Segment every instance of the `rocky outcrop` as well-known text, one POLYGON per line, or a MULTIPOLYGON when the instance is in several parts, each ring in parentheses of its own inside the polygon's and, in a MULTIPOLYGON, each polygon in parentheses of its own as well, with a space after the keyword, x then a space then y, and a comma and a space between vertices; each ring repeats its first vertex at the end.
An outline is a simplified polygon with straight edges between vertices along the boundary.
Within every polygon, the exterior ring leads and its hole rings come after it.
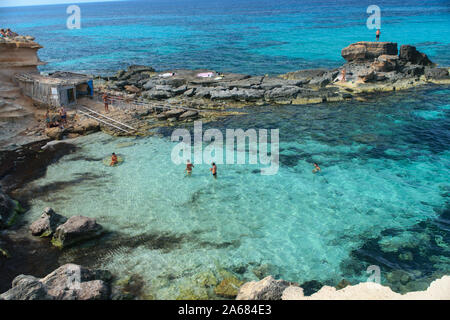
POLYGON ((102 226, 97 223, 95 219, 82 216, 72 216, 63 224, 57 227, 52 239, 52 244, 57 247, 60 248, 66 247, 78 242, 94 238, 100 235, 103 231, 102 226))
POLYGON ((14 79, 16 74, 23 73, 38 73, 37 67, 44 64, 39 58, 37 53, 41 46, 35 42, 33 37, 23 36, 19 36, 14 38, 0 38, 0 133, 0 147, 4 146, 8 146, 16 139, 15 143, 27 144, 43 138, 32 134, 24 134, 24 132, 39 125, 33 115, 36 111, 31 100, 23 95, 19 86, 14 79))
POLYGON ((425 69, 424 73, 426 78, 432 80, 445 80, 450 79, 449 70, 446 68, 428 68, 430 67, 426 68, 425 69))
POLYGON ((241 287, 237 298, 239 300, 255 300, 259 299, 264 300, 356 300, 409 300, 413 299, 424 300, 428 299, 433 300, 450 300, 450 276, 445 276, 432 282, 426 291, 409 292, 403 295, 398 293, 393 292, 390 288, 377 283, 369 282, 361 283, 352 286, 347 284, 344 285, 340 284, 338 288, 327 286, 322 287, 319 291, 309 296, 305 296, 302 288, 297 285, 281 280, 276 281, 270 276, 258 282, 248 282, 241 287))
POLYGON ((402 45, 400 48, 400 52, 399 57, 403 60, 412 64, 417 65, 425 66, 429 66, 433 65, 433 64, 426 54, 419 52, 416 48, 416 47, 409 45, 402 45))
POLYGON ((291 283, 283 280, 275 280, 271 275, 259 281, 253 281, 245 283, 239 290, 238 294, 236 298, 238 300, 280 300, 285 289, 290 286, 291 283))
POLYGON ((52 236, 56 230, 58 226, 66 222, 68 220, 64 216, 57 214, 52 208, 46 207, 40 218, 31 224, 30 229, 31 233, 35 236, 48 237, 52 236))
POLYGON ((15 278, 12 283, 12 288, 8 291, 0 295, 0 299, 7 300, 106 300, 110 298, 110 284, 112 277, 108 271, 104 270, 91 270, 75 264, 67 264, 60 267, 45 277, 40 279, 27 275, 20 275, 15 278))
POLYGON ((352 61, 372 61, 382 55, 398 55, 397 43, 389 42, 375 42, 361 41, 350 45, 343 49, 342 48, 341 54, 343 58, 349 62, 352 61))
POLYGON ((399 66, 399 57, 396 55, 380 55, 372 64, 372 68, 377 72, 388 72, 396 70, 399 66))

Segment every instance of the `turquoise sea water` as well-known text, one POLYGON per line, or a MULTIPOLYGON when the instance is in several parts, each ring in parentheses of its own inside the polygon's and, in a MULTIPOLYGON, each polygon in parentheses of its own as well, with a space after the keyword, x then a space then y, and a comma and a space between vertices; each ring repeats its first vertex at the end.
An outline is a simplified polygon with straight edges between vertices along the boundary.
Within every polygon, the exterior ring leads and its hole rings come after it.
POLYGON ((50 205, 65 215, 83 214, 94 217, 116 235, 82 254, 73 249, 66 252, 64 261, 76 261, 93 266, 107 268, 121 276, 140 274, 146 282, 146 288, 157 298, 175 298, 185 287, 196 287, 197 276, 206 271, 230 270, 243 280, 256 280, 259 270, 307 286, 314 280, 324 284, 336 285, 343 277, 354 283, 367 280, 366 268, 370 265, 380 265, 383 284, 389 284, 395 291, 422 290, 434 279, 449 272, 449 193, 450 154, 449 89, 436 88, 389 95, 368 102, 302 106, 257 107, 244 109, 248 114, 209 124, 203 128, 280 128, 280 168, 278 174, 270 176, 259 175, 259 165, 219 165, 217 181, 211 177, 207 164, 196 166, 192 177, 184 177, 184 165, 173 165, 170 155, 175 143, 170 141, 171 130, 160 131, 164 136, 141 139, 113 138, 101 133, 83 138, 80 152, 65 157, 48 169, 47 175, 28 188, 35 189, 30 221, 38 217, 43 207, 50 205), (117 168, 105 167, 100 160, 114 150, 125 158, 125 162, 117 168), (319 162, 323 173, 312 174, 312 162, 319 162), (61 190, 57 188, 60 182, 66 182, 61 190), (42 194, 37 190, 52 190, 42 194))
MULTIPOLYGON (((332 67, 340 65, 343 61, 340 54, 342 48, 356 41, 374 40, 375 30, 368 30, 366 26, 367 15, 366 10, 374 1, 288 0, 271 1, 267 0, 152 0, 81 4, 81 29, 67 30, 66 25, 68 5, 38 6, 14 8, 0 8, 0 19, 2 26, 7 26, 21 33, 34 35, 45 48, 40 54, 43 60, 50 63, 40 69, 47 71, 62 69, 75 70, 91 73, 110 73, 131 64, 143 64, 152 66, 159 70, 171 68, 212 68, 222 72, 229 71, 254 74, 277 74, 312 67, 332 67)), ((444 65, 450 65, 449 51, 450 37, 450 6, 447 0, 421 1, 390 1, 385 0, 375 2, 381 8, 381 40, 413 45, 430 56, 434 62, 444 65)))
MULTIPOLYGON (((399 292, 424 289, 433 280, 450 271, 450 209, 449 205, 450 141, 450 91, 447 85, 383 95, 366 101, 299 106, 269 106, 244 108, 244 114, 204 125, 204 129, 280 129, 280 169, 275 176, 262 176, 257 165, 219 165, 217 181, 211 178, 208 164, 195 166, 193 177, 184 177, 184 166, 173 164, 170 157, 174 143, 169 140, 172 129, 161 129, 158 135, 143 139, 113 138, 102 133, 80 138, 80 149, 49 167, 46 175, 25 188, 33 194, 27 220, 33 221, 47 205, 67 216, 79 214, 95 217, 110 233, 98 241, 87 242, 84 249, 74 248, 65 251, 61 261, 109 269, 119 277, 139 274, 145 284, 144 291, 160 299, 175 298, 187 288, 198 288, 199 274, 227 269, 243 280, 253 280, 268 274, 299 283, 309 292, 323 284, 335 285, 344 278, 354 283, 367 280, 368 265, 379 265, 383 282, 399 292), (104 167, 101 160, 114 151, 123 156, 126 162, 115 168, 104 167), (318 162, 322 168, 321 174, 312 174, 312 162, 318 162)), ((20 8, 0 8, 0 22, 22 33, 34 35, 45 48, 40 51, 41 58, 49 63, 40 69, 46 71, 60 69, 107 74, 131 64, 147 64, 157 68, 205 68, 254 74, 277 74, 304 68, 337 66, 341 64, 340 49, 354 41, 373 39, 374 31, 365 28, 367 1, 234 1, 175 0, 171 1, 129 1, 114 3, 82 4, 82 30, 66 30, 66 6, 44 6, 20 8)), ((382 12, 382 40, 415 45, 440 64, 449 66, 450 14, 448 1, 379 1, 382 12)))

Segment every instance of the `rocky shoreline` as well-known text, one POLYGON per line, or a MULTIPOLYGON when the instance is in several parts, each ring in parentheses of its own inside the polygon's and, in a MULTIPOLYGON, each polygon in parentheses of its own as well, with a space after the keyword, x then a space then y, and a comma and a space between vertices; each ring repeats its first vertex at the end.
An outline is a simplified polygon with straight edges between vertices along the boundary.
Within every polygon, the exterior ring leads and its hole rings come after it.
MULTIPOLYGON (((418 52, 414 46, 402 45, 398 51, 397 43, 387 42, 357 42, 343 49, 341 53, 346 63, 340 67, 330 70, 322 69, 301 70, 278 76, 257 76, 228 73, 220 73, 213 70, 166 70, 158 73, 152 67, 142 66, 132 66, 125 70, 120 70, 113 76, 96 78, 96 88, 113 96, 130 100, 151 103, 167 103, 171 105, 181 105, 193 108, 222 108, 226 106, 240 107, 251 105, 284 104, 306 104, 363 99, 367 94, 400 90, 431 83, 450 84, 449 69, 436 67, 424 53, 418 52), (345 81, 342 81, 342 71, 345 70, 345 81)), ((177 118, 181 113, 174 116, 167 112, 161 112, 159 119, 163 120, 177 118)), ((187 114, 179 120, 188 118, 187 114)))

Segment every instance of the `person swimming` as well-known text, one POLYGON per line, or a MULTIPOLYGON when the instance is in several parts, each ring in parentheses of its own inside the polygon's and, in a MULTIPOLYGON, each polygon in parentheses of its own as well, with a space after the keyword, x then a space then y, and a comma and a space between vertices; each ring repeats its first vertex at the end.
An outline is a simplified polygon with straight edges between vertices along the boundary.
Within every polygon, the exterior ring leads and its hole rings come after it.
POLYGON ((212 164, 212 168, 210 168, 210 172, 211 171, 214 178, 216 179, 217 177, 217 167, 215 163, 213 162, 212 164))
POLYGON ((318 165, 317 163, 313 163, 313 164, 315 168, 311 171, 314 173, 319 172, 317 171, 321 171, 321 169, 318 165))
POLYGON ((187 160, 186 168, 185 170, 189 176, 192 174, 192 169, 194 166, 191 162, 190 164, 190 160, 187 160))
POLYGON ((113 166, 117 164, 118 163, 118 159, 116 154, 113 151, 111 158, 110 166, 113 166))

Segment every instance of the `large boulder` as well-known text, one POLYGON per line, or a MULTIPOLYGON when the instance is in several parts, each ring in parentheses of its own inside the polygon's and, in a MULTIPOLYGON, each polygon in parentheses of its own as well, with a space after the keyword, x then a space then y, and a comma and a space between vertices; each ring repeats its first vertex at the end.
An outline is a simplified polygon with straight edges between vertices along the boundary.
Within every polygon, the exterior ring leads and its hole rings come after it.
POLYGON ((110 298, 110 282, 112 278, 111 274, 105 270, 91 270, 75 264, 67 264, 60 267, 45 277, 40 279, 27 275, 20 275, 15 278, 12 283, 12 288, 8 291, 0 295, 0 299, 9 300, 106 300, 110 298))
POLYGON ((296 98, 297 94, 301 92, 301 88, 294 86, 282 86, 284 87, 276 88, 272 89, 265 92, 265 96, 266 100, 285 100, 292 99, 296 98))
POLYGON ((380 72, 388 72, 396 70, 398 68, 399 58, 397 55, 381 55, 372 63, 372 67, 375 71, 380 72))
POLYGON ((241 286, 238 294, 236 298, 238 300, 281 300, 284 290, 292 284, 288 281, 280 280, 275 280, 271 275, 259 281, 254 281, 248 282, 241 286))
POLYGON ((344 59, 348 61, 371 61, 377 58, 382 55, 398 55, 397 43, 389 42, 376 42, 362 41, 360 42, 354 43, 341 50, 341 54, 344 59))
POLYGON ((52 244, 58 248, 62 248, 84 240, 87 240, 99 236, 103 230, 102 226, 97 223, 95 219, 87 217, 81 216, 72 216, 63 224, 57 227, 52 239, 52 244))
POLYGON ((45 133, 50 139, 59 140, 61 139, 64 133, 64 129, 62 129, 59 127, 54 127, 52 128, 47 128, 45 129, 45 133))
POLYGON ((426 54, 419 52, 416 48, 416 47, 409 45, 403 45, 400 47, 400 51, 399 58, 412 64, 413 64, 425 66, 429 66, 433 65, 433 64, 426 54))
POLYGON ((37 236, 48 237, 53 235, 56 230, 58 226, 66 222, 68 220, 64 216, 57 214, 52 208, 46 207, 40 218, 31 224, 30 229, 32 235, 37 236))
POLYGON ((96 132, 100 130, 100 124, 99 122, 95 120, 90 118, 87 118, 82 120, 72 128, 68 129, 71 133, 84 134, 89 133, 96 132))
POLYGON ((6 292, 0 295, 0 300, 53 300, 53 298, 48 294, 47 289, 43 283, 39 279, 32 276, 26 275, 19 275, 13 280, 12 284, 12 288, 6 292))
POLYGON ((112 277, 108 271, 104 270, 91 270, 75 264, 67 264, 60 267, 42 279, 40 280, 47 288, 49 294, 58 300, 103 300, 108 299, 109 293, 109 282, 112 277))

